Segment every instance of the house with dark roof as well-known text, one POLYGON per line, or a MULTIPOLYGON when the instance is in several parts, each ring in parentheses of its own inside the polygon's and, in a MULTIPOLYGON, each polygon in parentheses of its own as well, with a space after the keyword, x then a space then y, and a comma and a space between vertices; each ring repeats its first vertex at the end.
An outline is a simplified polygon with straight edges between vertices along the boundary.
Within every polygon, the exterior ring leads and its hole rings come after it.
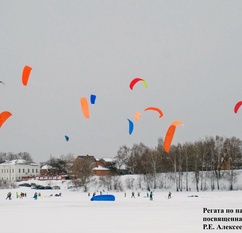
POLYGON ((91 163, 90 164, 92 170, 92 174, 98 176, 112 175, 111 174, 111 172, 109 168, 105 166, 105 164, 101 161, 97 159, 93 156, 91 155, 80 155, 78 156, 77 156, 76 160, 79 160, 80 164, 81 164, 85 162, 91 163))

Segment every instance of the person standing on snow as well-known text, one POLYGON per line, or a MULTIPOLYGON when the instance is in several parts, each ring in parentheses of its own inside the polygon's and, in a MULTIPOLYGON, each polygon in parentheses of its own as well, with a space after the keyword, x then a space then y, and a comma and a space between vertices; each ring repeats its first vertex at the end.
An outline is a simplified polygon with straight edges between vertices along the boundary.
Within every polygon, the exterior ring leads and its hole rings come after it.
POLYGON ((153 192, 151 190, 150 195, 150 200, 153 200, 153 192))
POLYGON ((33 197, 36 201, 38 197, 38 196, 37 192, 35 192, 33 197))
POLYGON ((11 194, 12 196, 11 192, 8 192, 6 199, 7 201, 7 199, 11 200, 11 194))

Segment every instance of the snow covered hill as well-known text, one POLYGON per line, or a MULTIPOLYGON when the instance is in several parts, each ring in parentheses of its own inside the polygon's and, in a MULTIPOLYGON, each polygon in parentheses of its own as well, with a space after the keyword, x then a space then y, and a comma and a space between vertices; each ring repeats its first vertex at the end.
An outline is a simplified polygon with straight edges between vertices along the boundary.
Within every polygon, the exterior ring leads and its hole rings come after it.
MULTIPOLYGON (((97 192, 102 190, 109 191, 122 192, 131 190, 132 191, 146 191, 149 189, 159 191, 176 191, 176 184, 175 173, 163 173, 157 175, 155 182, 154 178, 142 175, 134 175, 112 176, 104 176, 100 177, 96 176, 92 177, 89 183, 87 184, 88 192, 97 192), (154 188, 154 181, 156 184, 156 188, 154 188)), ((210 191, 212 190, 211 186, 214 185, 214 190, 218 190, 225 191, 229 190, 228 171, 221 171, 221 177, 219 181, 219 189, 218 189, 216 180, 211 180, 211 172, 204 173, 200 173, 200 177, 198 185, 200 191, 210 191)), ((70 180, 46 180, 42 181, 38 180, 30 180, 26 181, 18 182, 17 185, 22 185, 25 183, 31 184, 35 184, 47 187, 48 186, 53 187, 58 186, 62 189, 83 191, 83 188, 76 188, 70 180)), ((179 191, 197 191, 195 182, 194 173, 189 172, 186 180, 186 176, 185 172, 181 177, 181 181, 182 185, 179 191)), ((235 173, 233 185, 234 190, 242 190, 242 170, 236 170, 235 173)))

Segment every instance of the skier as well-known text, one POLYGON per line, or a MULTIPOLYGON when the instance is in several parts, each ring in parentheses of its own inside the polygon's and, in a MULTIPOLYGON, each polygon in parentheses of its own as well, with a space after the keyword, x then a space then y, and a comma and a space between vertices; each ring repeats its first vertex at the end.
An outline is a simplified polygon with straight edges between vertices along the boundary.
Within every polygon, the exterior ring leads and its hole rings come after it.
POLYGON ((135 195, 133 191, 132 194, 131 198, 135 198, 135 195))
POLYGON ((12 196, 11 192, 8 192, 6 199, 7 201, 7 199, 11 200, 11 194, 12 196))
POLYGON ((171 192, 169 191, 168 195, 168 199, 172 198, 171 197, 171 192))
POLYGON ((150 195, 150 200, 153 200, 153 192, 151 190, 150 195))
POLYGON ((35 192, 33 197, 36 201, 38 197, 38 196, 37 192, 35 192))

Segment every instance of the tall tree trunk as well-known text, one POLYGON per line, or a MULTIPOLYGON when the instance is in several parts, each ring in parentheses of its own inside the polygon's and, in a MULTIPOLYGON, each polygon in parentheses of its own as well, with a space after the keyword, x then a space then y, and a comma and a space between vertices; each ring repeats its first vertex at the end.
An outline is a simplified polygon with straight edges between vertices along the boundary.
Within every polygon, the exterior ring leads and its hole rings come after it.
POLYGON ((203 186, 204 174, 203 170, 204 164, 204 155, 202 152, 202 156, 201 167, 202 168, 201 175, 201 179, 200 190, 203 190, 203 186))
POLYGON ((197 192, 199 192, 199 170, 196 170, 195 173, 196 187, 197 192))
POLYGON ((190 190, 189 189, 188 184, 188 163, 187 152, 186 155, 186 191, 190 190))
POLYGON ((179 190, 178 185, 177 172, 177 168, 176 159, 174 163, 174 167, 175 181, 177 193, 179 190))
POLYGON ((232 192, 233 188, 234 176, 234 172, 232 167, 231 167, 229 172, 230 174, 230 189, 232 192))

